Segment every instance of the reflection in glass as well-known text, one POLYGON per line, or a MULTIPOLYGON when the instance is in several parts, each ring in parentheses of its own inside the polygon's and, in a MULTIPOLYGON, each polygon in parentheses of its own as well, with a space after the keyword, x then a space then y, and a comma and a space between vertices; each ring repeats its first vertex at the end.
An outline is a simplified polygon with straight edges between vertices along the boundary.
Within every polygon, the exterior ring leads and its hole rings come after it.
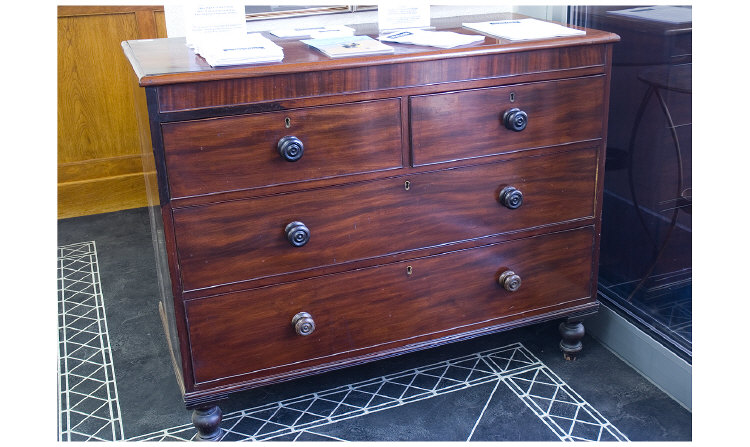
POLYGON ((253 20, 274 18, 291 17, 320 14, 347 12, 353 11, 356 7, 347 5, 245 5, 245 11, 247 20, 253 20))
POLYGON ((649 332, 689 362, 692 355, 692 119, 692 11, 690 7, 668 6, 595 6, 570 8, 570 17, 573 24, 614 32, 621 36, 621 41, 614 47, 604 194, 599 284, 600 298, 649 332))

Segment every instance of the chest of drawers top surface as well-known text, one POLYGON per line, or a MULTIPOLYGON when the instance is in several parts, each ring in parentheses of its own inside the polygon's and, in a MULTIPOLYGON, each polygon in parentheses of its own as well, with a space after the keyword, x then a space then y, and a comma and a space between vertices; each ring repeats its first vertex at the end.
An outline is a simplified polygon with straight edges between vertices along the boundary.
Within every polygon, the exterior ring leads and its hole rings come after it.
MULTIPOLYGON (((615 42, 620 38, 611 33, 588 29, 584 35, 535 41, 511 41, 489 37, 476 44, 448 49, 412 45, 388 44, 394 48, 393 54, 332 59, 297 40, 277 39, 265 33, 284 49, 284 60, 279 63, 213 68, 202 58, 195 55, 194 51, 186 46, 184 38, 155 39, 123 42, 124 50, 132 65, 141 86, 162 85, 211 80, 223 80, 293 73, 312 72, 357 68, 380 65, 441 60, 464 57, 470 55, 476 56, 515 53, 530 50, 561 48, 615 42)), ((461 33, 474 34, 470 31, 460 28, 447 30, 461 33)), ((508 14, 508 18, 513 18, 517 15, 508 14)))

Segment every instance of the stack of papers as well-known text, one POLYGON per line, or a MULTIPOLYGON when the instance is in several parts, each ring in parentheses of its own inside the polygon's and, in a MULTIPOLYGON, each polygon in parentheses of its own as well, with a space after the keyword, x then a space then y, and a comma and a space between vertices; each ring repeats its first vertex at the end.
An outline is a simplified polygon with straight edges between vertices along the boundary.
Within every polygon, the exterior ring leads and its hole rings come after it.
POLYGON ((272 30, 271 32, 275 37, 290 39, 315 38, 313 39, 323 38, 342 37, 354 35, 354 29, 346 26, 321 26, 319 27, 287 28, 272 30))
POLYGON ((567 27, 562 25, 530 18, 525 19, 507 20, 473 23, 464 23, 463 27, 468 28, 493 37, 501 38, 515 41, 524 40, 531 40, 580 35, 584 35, 585 31, 567 27))
POLYGON ((277 62, 281 61, 284 57, 283 48, 277 45, 269 39, 263 36, 259 33, 250 33, 241 38, 229 40, 225 39, 201 40, 195 48, 196 53, 200 54, 212 67, 247 64, 277 62))
POLYGON ((302 42, 322 52, 332 58, 366 55, 394 53, 394 48, 384 44, 379 41, 364 35, 359 36, 341 37, 335 38, 302 40, 302 42))
POLYGON ((379 37, 383 41, 394 42, 404 44, 409 44, 426 46, 430 46, 447 49, 479 42, 484 41, 485 36, 469 35, 446 31, 432 31, 415 29, 409 30, 402 30, 384 34, 379 37))

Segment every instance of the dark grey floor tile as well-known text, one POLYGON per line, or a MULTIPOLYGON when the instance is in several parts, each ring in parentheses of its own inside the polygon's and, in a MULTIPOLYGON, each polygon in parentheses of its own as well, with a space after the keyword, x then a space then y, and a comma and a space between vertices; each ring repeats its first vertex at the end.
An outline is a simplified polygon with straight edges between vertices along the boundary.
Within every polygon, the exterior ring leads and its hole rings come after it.
POLYGON ((147 208, 135 209, 58 221, 58 245, 64 245, 87 241, 95 241, 98 258, 101 290, 105 306, 113 362, 116 373, 119 400, 124 434, 128 438, 191 422, 189 413, 183 406, 180 391, 168 351, 166 339, 158 310, 159 293, 147 208))
POLYGON ((690 441, 692 437, 692 413, 664 393, 599 343, 587 336, 584 340, 584 350, 579 359, 573 362, 566 362, 553 352, 554 347, 548 341, 541 338, 534 342, 536 347, 526 346, 530 349, 537 349, 541 360, 587 401, 633 441, 690 441))
POLYGON ((559 441, 559 437, 532 412, 504 383, 500 383, 478 422, 471 437, 471 441, 559 441))
MULTIPOLYGON (((494 387, 494 383, 486 383, 472 387, 401 405, 387 410, 375 412, 315 428, 315 432, 350 441, 391 441, 395 442, 418 441, 466 441, 494 387)), ((511 397, 517 400, 511 393, 511 397)))

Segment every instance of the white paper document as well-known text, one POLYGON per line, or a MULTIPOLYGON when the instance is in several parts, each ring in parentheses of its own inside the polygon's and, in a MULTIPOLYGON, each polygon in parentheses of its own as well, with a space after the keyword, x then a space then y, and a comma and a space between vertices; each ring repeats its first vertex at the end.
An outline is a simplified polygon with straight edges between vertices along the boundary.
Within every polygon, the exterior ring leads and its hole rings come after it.
POLYGON ((386 4, 382 4, 378 5, 378 22, 380 33, 401 29, 416 28, 428 28, 430 25, 430 4, 417 4, 411 5, 407 2, 402 6, 397 6, 386 4))
POLYGON ((585 31, 567 27, 562 25, 530 18, 524 19, 517 19, 472 23, 464 23, 463 27, 470 29, 495 37, 516 41, 542 39, 580 35, 584 35, 585 31))
POLYGON ((619 15, 637 19, 662 22, 675 24, 692 23, 692 8, 677 6, 658 5, 656 6, 640 7, 621 10, 608 11, 607 14, 619 15))
POLYGON ((350 36, 354 35, 354 28, 343 26, 327 26, 311 27, 289 28, 281 28, 270 31, 272 35, 281 38, 289 39, 316 38, 341 37, 350 36))
POLYGON ((186 4, 183 10, 185 14, 185 36, 187 45, 194 48, 203 40, 219 40, 223 39, 230 40, 239 38, 247 33, 244 9, 244 2, 193 2, 186 4))
POLYGON ((246 35, 239 39, 228 41, 222 39, 218 40, 203 40, 199 49, 199 54, 213 67, 245 64, 279 62, 284 58, 283 48, 273 42, 259 33, 246 34, 246 35))
POLYGON ((380 35, 380 40, 397 43, 436 47, 445 49, 482 42, 486 39, 484 35, 469 35, 446 31, 434 31, 415 29, 410 30, 400 30, 380 35))

